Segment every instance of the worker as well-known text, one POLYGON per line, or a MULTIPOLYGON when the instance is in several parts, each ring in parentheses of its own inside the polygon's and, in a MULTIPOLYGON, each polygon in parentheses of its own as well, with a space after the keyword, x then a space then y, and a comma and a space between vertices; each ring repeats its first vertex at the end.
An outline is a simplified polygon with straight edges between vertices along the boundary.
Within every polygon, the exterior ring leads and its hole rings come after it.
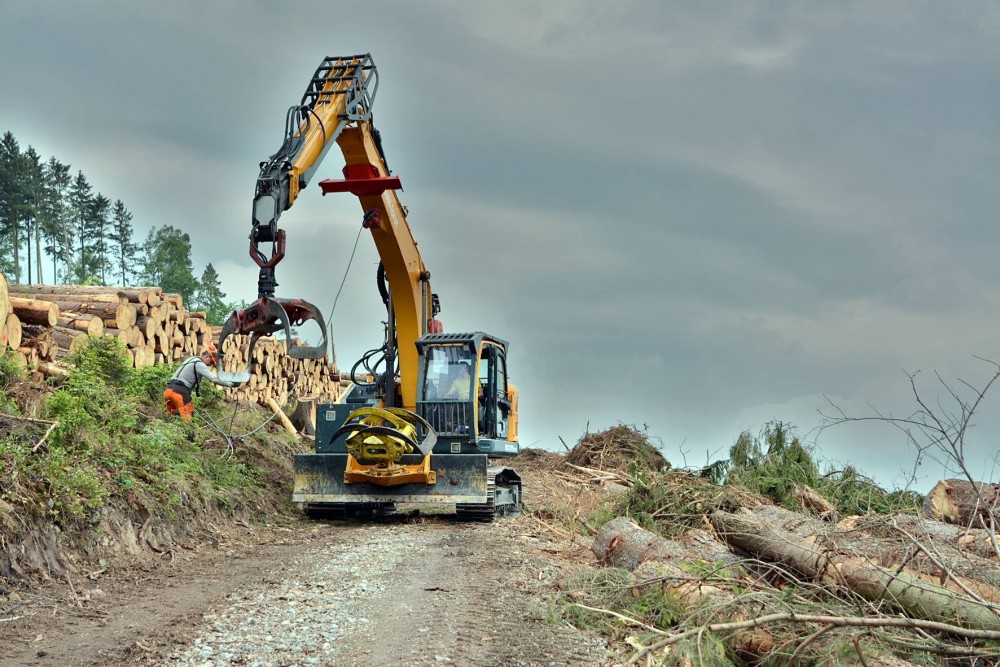
POLYGON ((470 365, 465 362, 461 362, 455 367, 456 375, 451 385, 442 398, 463 401, 469 400, 470 394, 470 365))
MULTIPOLYGON (((227 387, 237 386, 237 383, 232 382, 218 378, 209 367, 217 364, 218 356, 217 350, 214 344, 210 344, 199 356, 186 359, 174 373, 168 382, 164 393, 165 409, 170 414, 179 414, 185 422, 191 423, 193 418, 192 391, 200 396, 200 382, 204 378, 215 384, 227 387)), ((188 439, 193 441, 193 432, 189 432, 188 439)))

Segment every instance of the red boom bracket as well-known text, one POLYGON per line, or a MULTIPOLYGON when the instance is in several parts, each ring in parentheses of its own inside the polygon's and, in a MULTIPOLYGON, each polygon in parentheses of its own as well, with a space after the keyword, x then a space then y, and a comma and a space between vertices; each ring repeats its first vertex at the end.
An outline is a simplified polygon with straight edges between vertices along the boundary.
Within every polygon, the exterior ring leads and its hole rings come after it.
POLYGON ((376 168, 369 164, 346 165, 343 170, 345 179, 326 179, 318 183, 324 195, 330 193, 349 192, 357 196, 379 195, 387 190, 393 190, 402 189, 400 179, 395 176, 381 176, 376 168))

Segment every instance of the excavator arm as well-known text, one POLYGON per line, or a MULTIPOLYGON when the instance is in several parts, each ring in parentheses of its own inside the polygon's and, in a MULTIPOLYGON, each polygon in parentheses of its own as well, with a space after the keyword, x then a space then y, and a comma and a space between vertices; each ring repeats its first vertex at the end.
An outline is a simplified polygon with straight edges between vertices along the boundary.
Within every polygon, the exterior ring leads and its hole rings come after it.
MULTIPOLYGON (((250 335, 250 352, 260 337, 283 330, 291 341, 291 327, 315 320, 321 331, 321 340, 314 346, 292 345, 287 352, 296 358, 321 358, 327 353, 326 325, 317 306, 300 299, 279 299, 274 296, 276 286, 275 268, 285 255, 286 231, 277 227, 281 214, 292 206, 337 138, 350 123, 366 123, 370 121, 372 103, 378 86, 377 71, 369 54, 354 56, 325 58, 312 76, 300 104, 290 107, 286 115, 284 140, 278 150, 261 164, 253 202, 249 253, 259 268, 258 299, 246 308, 232 313, 220 335, 219 347, 232 334, 250 335)), ((240 372, 220 371, 220 377, 236 382, 249 380, 249 367, 240 372)))
MULTIPOLYGON (((344 129, 336 139, 346 161, 343 180, 327 179, 319 183, 323 193, 350 192, 358 196, 365 215, 364 226, 370 230, 383 266, 390 296, 390 330, 395 332, 395 341, 390 337, 391 351, 387 360, 387 380, 393 382, 393 360, 398 353, 402 407, 413 412, 416 408, 419 356, 415 341, 426 333, 441 333, 442 327, 435 317, 440 307, 430 285, 430 273, 425 266, 406 218, 405 210, 394 191, 400 185, 389 174, 377 133, 370 120, 366 119, 344 129)), ((388 390, 384 393, 389 401, 393 392, 388 390)))

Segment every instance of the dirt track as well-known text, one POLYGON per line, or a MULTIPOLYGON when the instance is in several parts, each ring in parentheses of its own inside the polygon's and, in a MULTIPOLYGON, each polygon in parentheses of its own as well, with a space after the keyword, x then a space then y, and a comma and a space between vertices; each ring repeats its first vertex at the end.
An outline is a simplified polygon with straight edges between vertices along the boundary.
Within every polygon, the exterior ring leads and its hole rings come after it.
POLYGON ((363 665, 599 665, 605 661, 602 641, 574 630, 545 622, 552 581, 589 558, 564 542, 552 543, 526 518, 505 519, 491 525, 454 523, 447 515, 428 518, 399 517, 380 523, 302 523, 275 529, 239 528, 239 534, 221 535, 218 547, 178 550, 135 567, 91 575, 83 569, 68 582, 53 582, 36 590, 16 593, 5 602, 0 632, 0 665, 363 665))

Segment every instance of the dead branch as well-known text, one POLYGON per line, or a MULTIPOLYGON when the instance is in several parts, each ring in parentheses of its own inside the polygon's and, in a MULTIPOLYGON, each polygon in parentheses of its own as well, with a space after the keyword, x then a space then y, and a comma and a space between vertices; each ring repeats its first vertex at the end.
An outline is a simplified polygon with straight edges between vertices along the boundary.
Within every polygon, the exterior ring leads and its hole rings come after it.
POLYGON ((647 648, 648 653, 678 642, 702 631, 714 633, 725 632, 761 627, 780 622, 800 623, 830 625, 837 627, 884 628, 891 627, 909 629, 921 629, 950 634, 969 639, 984 640, 1000 640, 1000 631, 970 629, 948 623, 900 617, 853 617, 798 614, 794 612, 780 612, 742 621, 734 622, 710 624, 670 635, 647 648))
POLYGON ((42 437, 32 448, 31 452, 37 452, 47 439, 52 432, 59 424, 58 420, 50 423, 50 425, 42 437))
POLYGON ((666 631, 644 623, 638 620, 618 613, 611 610, 596 608, 574 602, 569 605, 574 606, 589 611, 609 615, 617 618, 629 624, 639 626, 656 634, 665 635, 666 631))

